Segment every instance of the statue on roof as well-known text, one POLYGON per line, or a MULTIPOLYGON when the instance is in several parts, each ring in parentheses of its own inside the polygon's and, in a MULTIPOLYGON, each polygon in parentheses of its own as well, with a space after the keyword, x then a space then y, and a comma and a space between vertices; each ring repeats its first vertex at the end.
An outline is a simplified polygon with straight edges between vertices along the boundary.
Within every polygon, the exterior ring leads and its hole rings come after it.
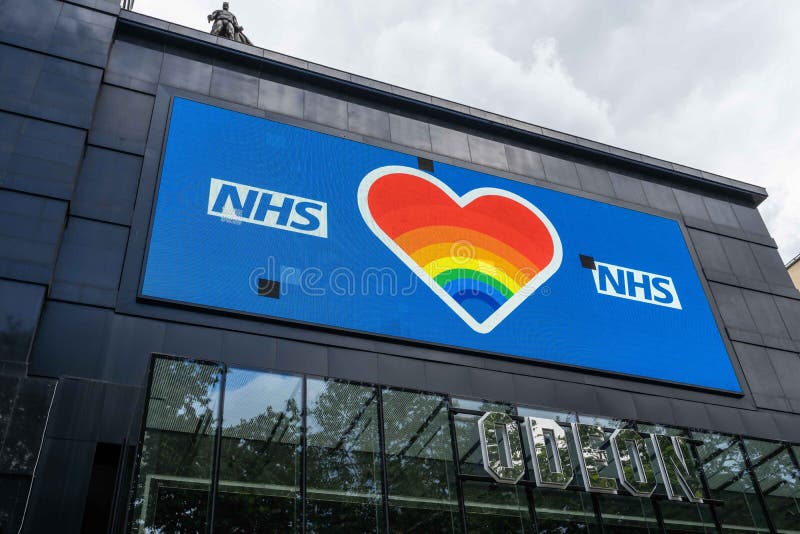
POLYGON ((229 3, 224 1, 222 9, 215 11, 207 17, 208 21, 213 23, 211 34, 236 41, 245 44, 252 45, 252 42, 247 38, 243 32, 244 28, 239 25, 235 15, 229 11, 229 3))

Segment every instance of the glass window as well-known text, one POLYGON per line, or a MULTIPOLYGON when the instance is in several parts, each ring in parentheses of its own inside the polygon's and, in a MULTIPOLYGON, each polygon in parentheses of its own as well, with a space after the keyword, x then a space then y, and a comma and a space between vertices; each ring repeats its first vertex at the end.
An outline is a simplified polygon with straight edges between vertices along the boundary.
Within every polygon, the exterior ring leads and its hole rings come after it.
POLYGON ((132 515, 133 532, 198 532, 206 530, 218 415, 219 393, 222 370, 220 366, 181 360, 160 358, 154 361, 151 387, 147 401, 147 413, 132 515))
POLYGON ((226 377, 223 409, 222 438, 219 466, 219 484, 214 516, 215 530, 227 532, 291 532, 300 530, 300 501, 302 416, 302 378, 230 368, 226 377))
POLYGON ((390 523, 393 532, 433 532, 442 533, 462 531, 458 501, 457 483, 453 459, 452 441, 448 418, 448 409, 445 397, 388 389, 383 392, 383 405, 387 467, 390 523))
POLYGON ((521 486, 476 482, 464 482, 463 487, 466 513, 467 517, 467 533, 526 533, 533 532, 533 525, 530 513, 528 496, 526 490, 521 486))
MULTIPOLYGON (((671 534, 708 533, 716 533, 717 531, 711 510, 711 505, 667 500, 661 500, 656 504, 660 509, 666 530, 671 534)), ((642 432, 654 434, 688 437, 687 431, 682 429, 660 425, 637 424, 637 429, 642 432)), ((666 493, 660 471, 656 470, 656 479, 658 483, 655 493, 659 495, 665 495, 666 493)), ((652 462, 656 462, 652 445, 648 442, 648 452, 652 462)))
MULTIPOLYGON (((539 532, 599 532, 597 525, 590 494, 581 491, 535 488, 533 492, 536 516, 536 524, 539 532)), ((521 407, 516 410, 521 417, 537 417, 551 419, 559 423, 564 427, 567 440, 569 444, 574 477, 569 487, 582 489, 578 464, 576 459, 573 439, 569 423, 577 421, 577 417, 575 413, 560 412, 531 408, 521 407)), ((528 468, 529 478, 532 479, 532 459, 530 455, 530 446, 526 443, 525 451, 528 468)))
POLYGON ((759 483, 768 512, 777 531, 783 533, 793 533, 800 532, 800 474, 788 450, 788 446, 781 444, 756 440, 744 440, 745 445, 753 466, 753 470, 759 483))
POLYGON ((381 457, 380 453, 376 388, 329 380, 307 379, 307 455, 306 466, 307 490, 306 523, 309 532, 338 531, 344 526, 350 532, 377 532, 385 522, 383 517, 381 457))
POLYGON ((704 443, 697 447, 697 452, 713 499, 724 501, 724 506, 718 507, 717 512, 725 532, 769 532, 765 518, 744 460, 737 438, 720 434, 697 432, 692 432, 691 437, 704 443))

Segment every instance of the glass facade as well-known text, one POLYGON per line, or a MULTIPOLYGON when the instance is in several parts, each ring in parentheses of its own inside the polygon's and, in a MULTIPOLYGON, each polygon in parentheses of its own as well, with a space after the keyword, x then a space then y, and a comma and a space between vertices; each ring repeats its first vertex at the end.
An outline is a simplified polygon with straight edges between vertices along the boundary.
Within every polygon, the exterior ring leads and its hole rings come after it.
POLYGON ((508 405, 352 382, 232 368, 215 363, 156 357, 153 361, 129 524, 132 532, 391 532, 652 533, 778 532, 800 534, 800 446, 708 432, 508 405), (652 497, 633 496, 620 487, 618 493, 586 493, 576 453, 588 443, 565 432, 574 475, 566 490, 536 487, 529 447, 525 449, 525 472, 517 485, 498 484, 484 471, 477 421, 488 411, 505 413, 502 418, 519 426, 525 416, 553 419, 566 428, 572 423, 592 424, 598 428, 591 437, 598 470, 588 478, 596 484, 597 476, 618 479, 609 440, 615 430, 625 434, 631 454, 638 455, 634 474, 645 489, 656 487, 652 497), (636 441, 638 433, 680 436, 692 440, 691 450, 707 499, 702 504, 669 500, 658 469, 648 470, 656 455, 651 440, 636 441))

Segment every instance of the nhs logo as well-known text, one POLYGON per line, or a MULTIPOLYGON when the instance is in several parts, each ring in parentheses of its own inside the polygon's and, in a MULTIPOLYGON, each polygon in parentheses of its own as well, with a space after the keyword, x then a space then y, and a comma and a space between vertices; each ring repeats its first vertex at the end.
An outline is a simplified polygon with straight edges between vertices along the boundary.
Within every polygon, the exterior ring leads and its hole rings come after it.
POLYGON ((208 215, 218 217, 225 221, 238 223, 244 222, 323 238, 327 238, 327 203, 218 179, 211 177, 208 202, 208 215))
POLYGON ((679 297, 672 278, 662 275, 596 261, 590 258, 582 257, 582 261, 586 259, 592 261, 593 265, 592 269, 596 290, 600 294, 661 306, 677 309, 682 309, 679 297))

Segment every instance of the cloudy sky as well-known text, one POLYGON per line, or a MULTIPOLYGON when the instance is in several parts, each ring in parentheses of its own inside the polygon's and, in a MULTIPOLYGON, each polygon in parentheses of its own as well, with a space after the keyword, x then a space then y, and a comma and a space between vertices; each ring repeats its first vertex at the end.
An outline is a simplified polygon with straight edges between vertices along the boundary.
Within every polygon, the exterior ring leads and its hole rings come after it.
MULTIPOLYGON (((259 46, 541 125, 767 187, 771 197, 760 208, 785 260, 800 252, 800 31, 800 0, 230 0, 232 9, 252 41, 259 46)), ((221 6, 222 0, 135 0, 135 11, 207 31, 206 15, 221 6)))

